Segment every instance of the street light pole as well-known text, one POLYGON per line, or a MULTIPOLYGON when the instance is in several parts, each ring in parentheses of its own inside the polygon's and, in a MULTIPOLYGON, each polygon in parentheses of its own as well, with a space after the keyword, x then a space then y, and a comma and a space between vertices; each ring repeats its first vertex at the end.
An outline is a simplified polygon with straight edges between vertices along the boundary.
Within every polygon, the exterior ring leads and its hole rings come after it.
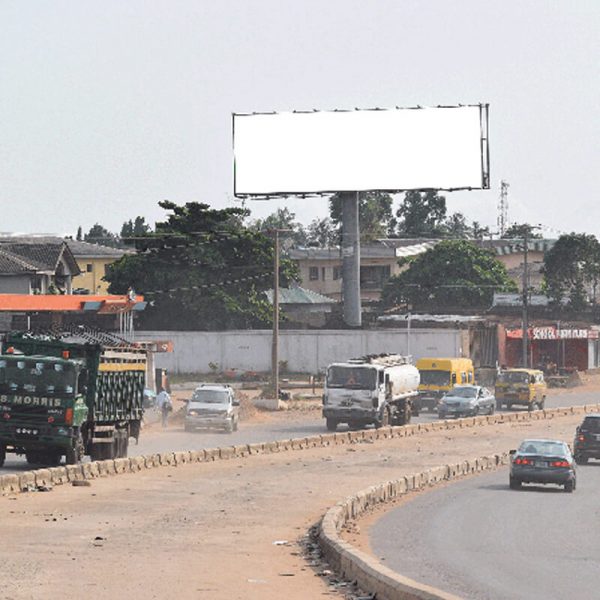
POLYGON ((523 290, 523 303, 522 326, 522 360, 524 369, 529 367, 528 352, 528 289, 529 285, 528 278, 528 240, 529 230, 526 228, 524 232, 524 255, 523 278, 522 284, 523 290))

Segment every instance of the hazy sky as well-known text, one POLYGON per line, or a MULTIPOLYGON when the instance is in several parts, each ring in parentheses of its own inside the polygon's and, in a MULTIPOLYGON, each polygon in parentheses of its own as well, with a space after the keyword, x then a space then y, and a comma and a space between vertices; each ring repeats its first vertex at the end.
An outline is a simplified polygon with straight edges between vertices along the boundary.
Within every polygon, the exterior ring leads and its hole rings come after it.
MULTIPOLYGON (((165 215, 156 202, 165 198, 180 203, 197 200, 219 207, 233 206, 231 112, 378 107, 489 102, 492 190, 446 194, 450 210, 462 210, 468 217, 495 227, 500 179, 509 181, 509 220, 542 222, 558 230, 586 230, 600 235, 600 113, 600 1, 362 0, 167 0, 96 0, 0 0, 0 231, 75 233, 79 224, 87 231, 96 221, 115 231, 128 219, 143 214, 151 223, 165 215)), ((287 204, 303 223, 328 212, 324 199, 250 202, 254 216, 263 216, 287 204)))

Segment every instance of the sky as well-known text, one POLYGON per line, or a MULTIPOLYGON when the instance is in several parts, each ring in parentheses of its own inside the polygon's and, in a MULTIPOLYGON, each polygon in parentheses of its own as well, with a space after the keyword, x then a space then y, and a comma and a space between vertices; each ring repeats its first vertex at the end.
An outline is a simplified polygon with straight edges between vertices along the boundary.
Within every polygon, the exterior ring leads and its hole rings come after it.
MULTIPOLYGON (((446 194, 448 207, 495 229, 501 179, 509 182, 509 222, 544 223, 549 238, 566 231, 586 231, 600 236, 600 71, 600 2, 596 0, 463 0, 451 2, 444 0, 167 0, 101 0, 0 0, 0 232, 75 234, 79 225, 86 231, 96 222, 116 232, 125 221, 142 214, 150 224, 166 216, 157 203, 164 198, 180 204, 198 200, 219 208, 241 204, 233 195, 232 113, 240 112, 490 103, 491 189, 446 194)), ((248 201, 253 217, 261 218, 287 205, 303 223, 328 215, 326 198, 248 201)))

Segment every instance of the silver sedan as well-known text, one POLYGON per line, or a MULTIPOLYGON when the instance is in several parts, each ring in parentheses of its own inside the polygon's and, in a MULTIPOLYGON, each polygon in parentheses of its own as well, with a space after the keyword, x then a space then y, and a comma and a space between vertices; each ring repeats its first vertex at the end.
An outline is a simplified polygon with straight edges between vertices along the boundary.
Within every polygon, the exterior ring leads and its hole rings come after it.
POLYGON ((438 405, 438 414, 440 418, 474 416, 480 414, 493 414, 495 410, 495 396, 485 387, 474 385, 457 385, 450 391, 445 394, 438 405))

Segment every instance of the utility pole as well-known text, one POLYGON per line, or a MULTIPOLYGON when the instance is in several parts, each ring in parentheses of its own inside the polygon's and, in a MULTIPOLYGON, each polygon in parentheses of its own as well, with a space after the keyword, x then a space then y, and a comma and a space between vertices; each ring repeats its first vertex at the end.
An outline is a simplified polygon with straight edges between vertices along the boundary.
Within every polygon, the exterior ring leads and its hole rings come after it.
POLYGON ((524 253, 523 276, 522 286, 523 288, 523 303, 522 326, 522 360, 524 369, 529 367, 528 352, 528 290, 529 286, 528 277, 528 245, 529 229, 525 228, 523 237, 524 241, 524 253))
POLYGON ((274 269, 273 292, 273 321, 272 344, 272 354, 271 358, 272 366, 272 382, 275 400, 279 400, 279 338, 279 268, 280 262, 279 258, 280 250, 280 233, 290 232, 290 229, 280 229, 275 229, 269 230, 269 234, 274 236, 274 269))

